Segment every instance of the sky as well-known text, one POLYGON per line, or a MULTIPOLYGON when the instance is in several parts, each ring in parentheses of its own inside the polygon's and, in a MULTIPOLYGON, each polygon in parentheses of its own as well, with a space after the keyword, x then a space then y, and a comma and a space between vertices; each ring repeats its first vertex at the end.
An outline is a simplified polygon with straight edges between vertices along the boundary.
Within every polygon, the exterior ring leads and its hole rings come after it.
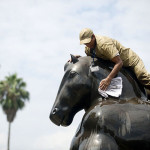
MULTIPOLYGON (((64 73, 64 65, 70 58, 70 54, 78 54, 84 56, 84 46, 79 44, 79 33, 81 29, 87 27, 92 29, 96 35, 103 35, 108 36, 117 40, 126 47, 129 47, 141 57, 148 71, 150 72, 149 55, 150 57, 150 48, 149 44, 150 40, 150 0, 95 0, 0 0, 0 81, 10 74, 17 73, 19 78, 22 78, 28 84, 26 90, 30 91, 30 101, 25 103, 27 104, 23 110, 17 112, 17 116, 12 124, 11 129, 10 150, 65 150, 69 149, 71 141, 80 122, 84 113, 84 111, 79 112, 75 117, 71 125, 67 127, 56 126, 49 119, 49 115, 57 94, 60 83, 64 73)), ((8 123, 6 117, 1 108, 0 109, 0 150, 6 150, 7 144, 8 123)))

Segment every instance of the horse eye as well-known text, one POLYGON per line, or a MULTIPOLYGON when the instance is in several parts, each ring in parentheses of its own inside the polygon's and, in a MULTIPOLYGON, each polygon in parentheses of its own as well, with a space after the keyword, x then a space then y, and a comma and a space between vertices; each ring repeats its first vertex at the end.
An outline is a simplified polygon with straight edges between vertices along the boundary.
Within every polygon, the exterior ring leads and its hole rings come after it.
POLYGON ((79 74, 77 72, 73 71, 71 71, 69 77, 72 78, 77 74, 79 74))

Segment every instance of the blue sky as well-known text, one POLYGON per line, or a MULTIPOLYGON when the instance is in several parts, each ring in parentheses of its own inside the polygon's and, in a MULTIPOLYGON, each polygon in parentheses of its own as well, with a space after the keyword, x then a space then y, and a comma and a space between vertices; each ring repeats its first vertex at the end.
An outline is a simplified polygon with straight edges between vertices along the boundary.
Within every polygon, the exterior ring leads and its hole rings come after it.
MULTIPOLYGON (((22 111, 18 111, 16 118, 12 124, 11 137, 11 143, 10 148, 16 150, 64 150, 69 149, 70 143, 81 120, 84 112, 83 111, 77 114, 72 124, 68 127, 59 127, 50 122, 49 118, 49 114, 57 93, 63 74, 63 68, 65 63, 69 58, 70 54, 79 54, 84 56, 84 46, 79 45, 79 33, 82 28, 87 27, 91 28, 96 34, 105 35, 116 39, 121 42, 124 46, 129 47, 135 51, 143 60, 148 71, 150 72, 149 58, 150 54, 149 46, 150 36, 150 10, 149 8, 150 4, 149 0, 99 0, 49 0, 0 0, 0 57, 0 81, 6 76, 13 73, 17 73, 18 77, 22 77, 27 84, 27 89, 30 93, 30 102, 26 102, 26 106, 22 111)), ((0 150, 6 150, 8 125, 5 115, 0 107, 0 150)))

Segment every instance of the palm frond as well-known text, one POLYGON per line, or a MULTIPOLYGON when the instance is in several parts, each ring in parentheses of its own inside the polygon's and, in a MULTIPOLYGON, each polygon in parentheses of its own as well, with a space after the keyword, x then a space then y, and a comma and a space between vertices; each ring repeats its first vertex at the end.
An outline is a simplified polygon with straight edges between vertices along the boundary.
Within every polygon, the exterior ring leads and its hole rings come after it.
POLYGON ((23 80, 22 78, 18 78, 16 73, 5 77, 5 80, 1 81, 0 82, 0 104, 2 107, 4 111, 7 115, 7 119, 10 118, 12 118, 8 120, 14 120, 13 116, 15 117, 18 109, 22 109, 25 105, 25 101, 28 100, 29 100, 29 93, 30 92, 26 91, 26 84, 23 80), (12 111, 14 115, 11 115, 11 113, 12 111))

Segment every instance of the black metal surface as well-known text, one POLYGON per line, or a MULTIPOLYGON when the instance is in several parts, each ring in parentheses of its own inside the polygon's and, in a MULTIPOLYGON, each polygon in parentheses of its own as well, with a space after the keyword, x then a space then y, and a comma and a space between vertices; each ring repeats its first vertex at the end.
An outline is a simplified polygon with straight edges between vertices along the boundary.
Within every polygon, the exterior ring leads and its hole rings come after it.
POLYGON ((109 74, 113 66, 110 62, 95 59, 95 63, 94 64, 99 66, 100 68, 98 72, 91 73, 89 68, 92 61, 91 57, 80 57, 77 61, 76 59, 71 63, 67 63, 65 66, 65 73, 63 78, 54 104, 51 111, 50 116, 51 121, 57 125, 67 126, 71 124, 75 114, 79 111, 83 109, 86 111, 82 119, 82 121, 72 141, 71 145, 70 150, 118 150, 116 149, 125 150, 150 150, 150 110, 149 103, 146 98, 144 88, 138 84, 136 79, 123 68, 118 74, 118 76, 121 76, 123 80, 123 86, 122 95, 118 98, 109 97, 107 100, 104 99, 99 95, 98 90, 99 82, 109 74))

